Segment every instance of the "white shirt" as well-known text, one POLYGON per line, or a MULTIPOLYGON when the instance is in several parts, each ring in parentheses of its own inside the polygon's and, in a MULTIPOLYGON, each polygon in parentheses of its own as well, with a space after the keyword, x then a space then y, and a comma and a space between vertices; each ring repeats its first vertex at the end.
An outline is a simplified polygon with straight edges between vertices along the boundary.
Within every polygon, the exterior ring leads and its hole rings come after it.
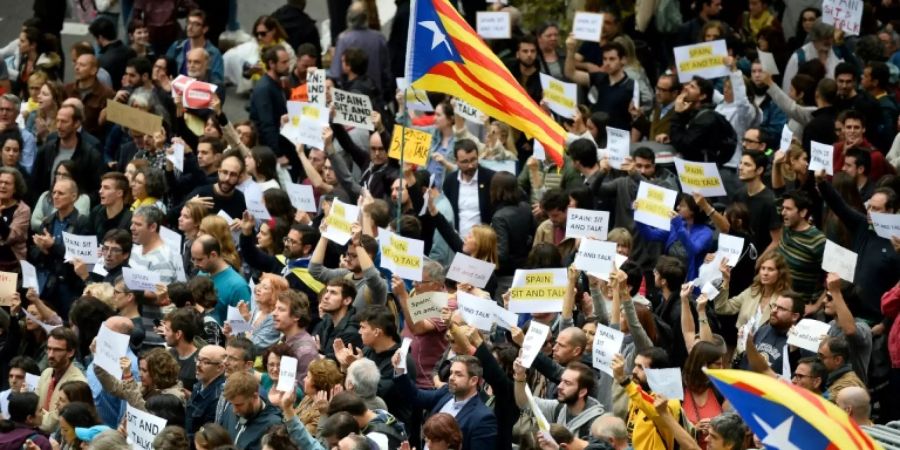
POLYGON ((478 173, 476 168, 475 173, 468 182, 464 180, 461 172, 458 172, 459 190, 458 197, 459 233, 460 237, 465 238, 473 227, 481 223, 479 199, 478 173))
POLYGON ((444 413, 450 414, 455 418, 460 411, 464 408, 466 404, 474 398, 478 393, 464 400, 460 401, 456 401, 455 398, 452 398, 448 401, 444 405, 439 412, 444 413))

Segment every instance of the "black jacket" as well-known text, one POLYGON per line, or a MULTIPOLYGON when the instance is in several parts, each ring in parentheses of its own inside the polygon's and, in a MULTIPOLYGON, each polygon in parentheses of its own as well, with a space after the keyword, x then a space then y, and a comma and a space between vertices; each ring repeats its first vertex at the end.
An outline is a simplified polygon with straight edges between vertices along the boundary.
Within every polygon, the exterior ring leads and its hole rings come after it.
MULTIPOLYGON (((105 171, 105 165, 97 147, 90 145, 79 133, 76 147, 71 159, 74 165, 73 177, 80 191, 89 195, 93 205, 98 202, 98 193, 100 182, 100 178, 105 171)), ((53 133, 48 136, 46 141, 37 153, 33 167, 32 178, 33 183, 29 190, 32 196, 30 204, 32 208, 41 194, 49 189, 53 174, 53 163, 59 152, 59 137, 57 133, 53 133)))
POLYGON ((129 205, 124 205, 123 210, 115 217, 111 219, 107 218, 106 208, 102 205, 97 204, 91 211, 89 216, 91 233, 97 235, 98 243, 102 245, 103 238, 107 232, 113 229, 120 229, 130 231, 132 213, 129 208, 129 205))
MULTIPOLYGON (((28 259, 38 270, 48 273, 47 279, 40 292, 44 299, 53 300, 52 306, 57 308, 62 305, 58 301, 71 303, 71 299, 58 299, 59 294, 58 287, 63 284, 68 284, 68 293, 82 293, 84 282, 75 274, 73 265, 63 261, 66 253, 65 245, 62 239, 57 239, 46 255, 35 244, 29 247, 28 259)), ((73 210, 66 232, 78 235, 88 235, 92 234, 89 217, 84 215, 80 215, 77 210, 73 210)), ((55 213, 44 218, 41 224, 41 231, 46 230, 52 234, 52 224, 57 218, 57 214, 55 213)), ((66 317, 67 311, 60 311, 61 316, 66 317)))
POLYGON ((670 134, 671 143, 685 160, 703 162, 715 162, 720 166, 728 162, 733 155, 737 144, 736 134, 730 123, 720 114, 709 107, 705 106, 699 110, 690 110, 680 113, 676 112, 672 118, 670 134))
POLYGON ((296 50, 302 44, 308 43, 314 45, 316 49, 317 55, 321 53, 319 32, 316 23, 303 9, 288 5, 284 5, 275 11, 271 16, 277 19, 284 29, 287 35, 287 40, 291 47, 296 50))
POLYGON ((319 337, 321 352, 329 359, 336 360, 333 348, 333 343, 336 338, 341 338, 346 346, 351 344, 357 348, 362 348, 361 336, 359 334, 359 322, 356 318, 356 310, 351 305, 343 319, 335 325, 332 321, 332 318, 328 315, 324 316, 314 330, 312 334, 319 337))
MULTIPOLYGON (((480 165, 477 170, 477 180, 479 200, 480 220, 481 223, 489 223, 492 215, 493 209, 490 200, 490 185, 495 172, 480 165)), ((454 213, 454 222, 458 231, 460 225, 459 218, 459 193, 460 189, 459 178, 459 171, 457 170, 447 175, 444 180, 443 187, 443 192, 453 209, 454 213)))
POLYGON ((127 46, 120 40, 116 40, 103 47, 100 48, 98 59, 99 66, 107 70, 110 76, 113 87, 116 91, 121 88, 121 81, 126 69, 126 65, 128 60, 136 56, 134 50, 127 46))
POLYGON ((491 220, 491 227, 496 231, 499 260, 497 272, 500 276, 511 276, 517 268, 524 267, 526 261, 531 248, 535 226, 534 219, 530 206, 523 201, 516 205, 502 205, 495 211, 491 220))
POLYGON ((810 155, 810 143, 813 141, 828 145, 833 145, 836 140, 834 126, 837 115, 837 108, 833 106, 829 106, 818 109, 812 113, 813 119, 804 127, 803 134, 803 147, 807 154, 810 155))
POLYGON ((479 360, 483 368, 484 379, 491 387, 494 397, 494 411, 497 422, 497 436, 496 440, 498 449, 512 448, 512 429, 519 417, 520 411, 515 401, 514 390, 514 382, 502 368, 486 345, 482 343, 476 350, 475 355, 479 360))
POLYGON ((268 147, 279 156, 283 156, 285 152, 280 143, 280 118, 287 113, 285 94, 280 85, 267 74, 260 78, 251 95, 250 102, 250 119, 257 128, 259 136, 259 143, 268 147))

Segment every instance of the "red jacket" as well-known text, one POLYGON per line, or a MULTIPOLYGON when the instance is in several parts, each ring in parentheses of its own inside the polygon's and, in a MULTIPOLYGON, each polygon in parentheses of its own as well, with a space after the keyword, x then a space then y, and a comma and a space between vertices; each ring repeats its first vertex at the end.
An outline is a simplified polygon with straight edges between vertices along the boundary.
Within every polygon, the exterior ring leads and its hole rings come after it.
POLYGON ((888 347, 892 368, 900 368, 900 324, 896 319, 900 311, 900 282, 883 295, 881 301, 881 309, 886 318, 893 321, 889 334, 888 341, 888 347))
MULTIPOLYGON (((862 142, 855 147, 871 149, 871 169, 868 175, 869 179, 874 183, 884 175, 895 173, 894 167, 886 162, 884 155, 872 145, 869 141, 864 138, 862 142)), ((833 159, 833 166, 835 173, 841 171, 844 163, 844 142, 837 142, 834 144, 833 159)))

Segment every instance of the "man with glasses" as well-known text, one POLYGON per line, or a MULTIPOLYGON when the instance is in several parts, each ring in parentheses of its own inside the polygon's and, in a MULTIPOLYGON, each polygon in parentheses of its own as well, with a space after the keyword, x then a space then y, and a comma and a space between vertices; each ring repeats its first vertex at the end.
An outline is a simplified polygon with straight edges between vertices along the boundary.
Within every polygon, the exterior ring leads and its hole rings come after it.
POLYGON ((86 282, 105 282, 112 283, 122 276, 122 268, 126 266, 130 258, 132 246, 132 236, 127 230, 117 228, 108 231, 103 237, 101 241, 100 255, 102 259, 99 263, 100 267, 95 266, 89 273, 87 264, 77 258, 73 264, 75 274, 86 282))
POLYGON ((670 129, 672 114, 674 108, 675 100, 681 91, 681 85, 678 80, 676 75, 667 74, 659 77, 656 84, 655 96, 656 104, 651 112, 650 121, 650 128, 649 139, 653 140, 659 143, 666 144, 670 142, 670 129))
MULTIPOLYGON (((772 304, 769 320, 756 331, 752 344, 756 350, 767 362, 770 370, 786 379, 791 376, 789 357, 789 347, 787 343, 789 330, 802 318, 805 306, 803 296, 798 293, 788 290, 777 295, 772 304)), ((754 350, 750 349, 741 359, 740 368, 744 370, 750 370, 751 365, 748 356, 754 350)))
POLYGON ((817 356, 803 357, 799 360, 796 368, 793 373, 791 380, 793 384, 804 388, 814 393, 821 395, 827 373, 827 370, 817 356))
MULTIPOLYGON (((387 200, 390 195, 393 182, 399 177, 399 163, 395 160, 388 158, 390 140, 386 134, 376 132, 369 135, 369 165, 363 172, 360 179, 360 183, 367 187, 373 198, 387 200)), ((341 144, 344 149, 348 148, 345 143, 349 144, 349 135, 341 125, 334 125, 334 136, 341 144)))
POLYGON ((822 396, 832 401, 836 401, 838 394, 844 389, 853 386, 867 389, 866 385, 856 374, 851 363, 849 362, 851 349, 847 339, 841 336, 829 336, 820 343, 817 356, 822 362, 828 371, 825 384, 825 391, 822 396))
POLYGON ((324 236, 320 237, 319 241, 310 259, 309 270, 313 277, 321 282, 329 282, 336 278, 344 279, 350 281, 356 288, 353 305, 358 310, 362 310, 365 306, 375 304, 384 305, 387 298, 387 283, 373 262, 378 250, 378 242, 371 236, 355 232, 347 247, 346 253, 342 258, 341 267, 332 269, 323 266, 329 240, 324 236))
POLYGON ((197 382, 191 390, 191 395, 186 406, 185 417, 186 421, 185 428, 189 436, 193 441, 193 436, 201 429, 204 424, 214 422, 216 414, 216 406, 224 388, 225 378, 225 368, 224 361, 226 354, 226 349, 216 345, 207 345, 200 349, 198 353, 196 370, 197 382))
POLYGON ((20 101, 18 97, 12 94, 4 94, 0 96, 0 132, 15 130, 19 132, 22 138, 22 143, 20 163, 27 173, 31 175, 37 152, 37 141, 35 135, 27 129, 18 127, 16 120, 20 111, 20 101))
POLYGON ((224 82, 224 63, 222 55, 218 48, 205 37, 209 30, 206 13, 199 9, 194 9, 188 14, 185 32, 186 39, 174 42, 167 52, 167 57, 175 59, 179 74, 188 75, 188 52, 195 49, 204 49, 208 54, 209 82, 218 84, 224 82))
POLYGON ((479 166, 478 149, 476 143, 468 139, 457 140, 454 146, 454 155, 458 169, 455 173, 449 174, 445 179, 443 185, 443 192, 453 209, 454 219, 459 235, 465 237, 474 226, 483 223, 490 223, 492 212, 490 200, 490 185, 495 172, 487 168, 479 166))
MULTIPOLYGON (((198 187, 186 196, 188 202, 198 202, 211 211, 223 211, 233 218, 240 218, 246 209, 245 199, 243 193, 237 190, 237 186, 246 169, 245 162, 239 151, 235 150, 229 150, 224 153, 218 170, 218 178, 216 183, 198 187)), ((177 223, 178 216, 184 204, 169 210, 169 223, 177 223)))

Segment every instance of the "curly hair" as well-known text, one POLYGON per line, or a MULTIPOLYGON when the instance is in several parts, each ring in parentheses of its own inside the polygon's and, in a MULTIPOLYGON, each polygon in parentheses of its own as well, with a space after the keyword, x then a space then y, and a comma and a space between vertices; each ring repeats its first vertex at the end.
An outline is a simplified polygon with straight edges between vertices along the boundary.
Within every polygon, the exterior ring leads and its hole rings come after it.
POLYGON ((147 369, 153 382, 153 389, 160 390, 175 386, 179 381, 180 366, 174 357, 163 348, 155 348, 146 353, 143 358, 147 364, 147 369))
POLYGON ((308 376, 313 387, 317 390, 329 390, 336 385, 343 383, 343 376, 334 360, 326 359, 317 359, 310 363, 308 367, 308 376))

